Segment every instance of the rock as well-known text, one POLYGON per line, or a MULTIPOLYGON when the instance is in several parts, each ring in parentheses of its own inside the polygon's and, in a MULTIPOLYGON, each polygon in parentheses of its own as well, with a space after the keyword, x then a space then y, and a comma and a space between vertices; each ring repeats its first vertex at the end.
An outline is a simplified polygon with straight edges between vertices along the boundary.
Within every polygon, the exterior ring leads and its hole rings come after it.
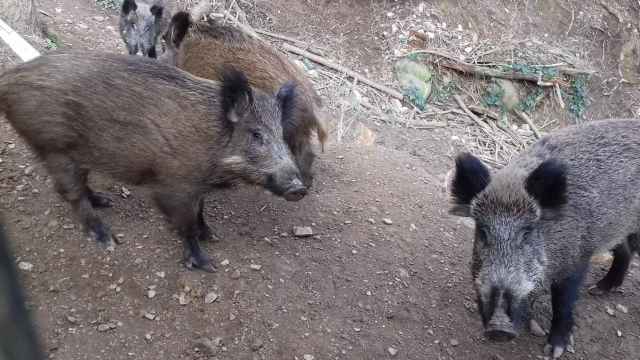
POLYGON ((185 292, 181 292, 178 297, 179 304, 183 306, 184 306, 190 303, 191 301, 192 300, 188 297, 187 296, 185 292))
POLYGON ((24 173, 27 177, 28 176, 32 175, 35 168, 34 166, 27 166, 29 167, 25 168, 24 173))
POLYGON ((93 19, 98 22, 101 22, 105 20, 105 17, 101 16, 95 16, 93 19))
POLYGON ((225 260, 221 261, 220 265, 224 266, 228 266, 230 263, 231 262, 227 259, 223 259, 225 260))
POLYGON ((216 301, 219 297, 219 296, 217 293, 213 292, 209 292, 205 297, 205 304, 210 304, 216 301))
POLYGON ((165 278, 166 274, 164 271, 160 271, 162 272, 156 272, 155 275, 160 278, 165 278))
POLYGON ((155 320, 156 318, 156 314, 147 312, 144 312, 143 317, 144 318, 148 320, 155 320))
POLYGON ((72 224, 65 224, 64 226, 63 224, 63 229, 66 230, 70 230, 74 229, 75 226, 72 224))
POLYGON ((235 280, 239 279, 241 277, 241 273, 239 269, 235 269, 231 274, 230 277, 235 280))
POLYGON ((618 337, 622 337, 622 332, 620 330, 616 330, 616 333, 618 337))
POLYGON ((122 188, 121 186, 121 196, 126 199, 127 198, 131 195, 131 194, 130 190, 123 186, 122 188))
POLYGON ((54 219, 54 220, 49 221, 47 225, 47 227, 52 228, 57 228, 59 226, 59 222, 58 221, 54 219))
POLYGON ((383 218, 382 221, 384 224, 388 225, 392 225, 393 223, 391 219, 387 218, 383 218))
POLYGON ((207 338, 203 338, 196 340, 194 344, 194 347, 198 349, 206 355, 210 356, 215 355, 218 351, 218 347, 215 342, 207 338))
POLYGON ((398 350, 393 347, 389 347, 387 350, 388 352, 392 357, 397 355, 398 354, 398 350))
POLYGON ((260 339, 255 339, 251 345, 251 347, 252 351, 256 352, 260 350, 264 345, 263 341, 260 339))
POLYGON ((368 220, 367 218, 367 222, 369 222, 371 224, 375 224, 375 220, 373 218, 369 218, 368 220))
POLYGON ((101 324, 99 325, 97 329, 100 332, 104 332, 112 330, 117 328, 117 324, 110 322, 111 323, 101 324))
POLYGON ((256 264, 251 264, 250 266, 251 270, 258 271, 260 271, 262 269, 262 265, 256 264))
POLYGON ((629 313, 628 312, 628 307, 625 306, 620 304, 617 304, 616 306, 616 310, 617 310, 625 314, 629 313))
POLYGON ((304 360, 313 360, 316 358, 312 355, 308 354, 304 354, 303 357, 304 360))
POLYGON ((71 324, 78 324, 79 320, 79 319, 73 316, 69 315, 67 317, 66 315, 66 320, 71 324))
POLYGON ((27 271, 32 271, 34 267, 34 265, 28 262, 27 262, 22 261, 18 263, 18 267, 20 270, 27 271))
POLYGON ((311 227, 307 226, 295 226, 293 229, 293 233, 295 237, 308 237, 313 235, 313 231, 311 227))
POLYGON ((150 290, 147 292, 147 296, 149 299, 153 299, 157 294, 158 293, 154 290, 150 290))
POLYGON ((605 309, 607 314, 611 315, 609 316, 614 316, 615 314, 615 310, 609 306, 607 305, 605 309))
POLYGON ((148 334, 145 334, 145 339, 147 342, 151 342, 152 340, 152 335, 150 333, 146 333, 148 334))
POLYGON ((459 341, 456 339, 451 339, 450 342, 451 346, 455 347, 459 345, 459 341))

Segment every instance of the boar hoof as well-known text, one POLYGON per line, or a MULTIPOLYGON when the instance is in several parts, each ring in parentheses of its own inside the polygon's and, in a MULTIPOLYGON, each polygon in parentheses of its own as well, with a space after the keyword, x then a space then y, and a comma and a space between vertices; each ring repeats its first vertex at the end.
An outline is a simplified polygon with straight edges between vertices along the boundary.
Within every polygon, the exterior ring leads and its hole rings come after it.
POLYGON ((217 270, 212 261, 202 254, 198 256, 194 255, 189 256, 185 261, 185 265, 189 270, 198 269, 211 273, 215 273, 217 270))
POLYGON ((89 195, 89 199, 91 203, 91 205, 95 208, 108 208, 113 206, 113 202, 109 197, 102 193, 96 192, 91 192, 89 195))
POLYGON ((566 351, 571 353, 575 353, 574 342, 574 338, 571 334, 567 340, 562 340, 558 338, 551 338, 549 343, 545 346, 544 351, 545 355, 549 356, 553 359, 557 359, 561 357, 566 351))
POLYGON ((97 223, 90 227, 89 232, 90 236, 102 246, 106 250, 113 251, 114 247, 115 247, 116 239, 113 235, 109 228, 105 225, 101 223, 97 223))

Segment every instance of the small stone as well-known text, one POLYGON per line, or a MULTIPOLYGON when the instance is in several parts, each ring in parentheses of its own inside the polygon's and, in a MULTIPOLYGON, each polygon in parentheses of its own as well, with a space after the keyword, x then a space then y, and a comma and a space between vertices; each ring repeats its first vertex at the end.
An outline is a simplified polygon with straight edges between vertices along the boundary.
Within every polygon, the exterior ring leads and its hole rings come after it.
POLYGON ((34 266, 34 265, 28 262, 24 262, 22 261, 18 263, 18 267, 20 270, 27 271, 32 271, 34 266))
POLYGON ((535 336, 542 337, 546 336, 546 332, 544 330, 539 324, 536 320, 532 319, 530 321, 530 329, 531 333, 535 336))
POLYGON ((204 338, 196 340, 194 346, 205 354, 208 355, 213 355, 217 353, 217 347, 218 347, 215 342, 210 340, 211 339, 204 338))
POLYGON ((616 306, 616 310, 617 310, 625 314, 629 313, 628 312, 628 307, 625 306, 620 304, 617 304, 616 306))
POLYGON ((185 292, 181 292, 178 297, 179 303, 180 305, 184 306, 190 303, 190 298, 188 298, 185 292))
POLYGON ((149 299, 153 299, 157 294, 158 293, 154 290, 150 290, 147 292, 147 296, 149 299))
POLYGON ((74 229, 75 226, 72 224, 65 224, 64 226, 63 224, 63 229, 67 230, 71 230, 74 229))
POLYGON ((260 271, 262 269, 262 265, 256 264, 252 264, 251 263, 250 268, 255 271, 260 271))
POLYGON ((398 354, 398 350, 393 347, 389 347, 387 350, 390 355, 392 356, 396 356, 398 354))
POLYGON ((155 320, 156 316, 157 315, 152 313, 146 312, 144 312, 143 317, 148 320, 155 320))
POLYGON ((382 221, 384 224, 388 225, 392 225, 393 223, 391 219, 387 218, 383 218, 382 221))
POLYGON ((105 324, 100 324, 97 329, 100 332, 104 332, 112 330, 117 328, 117 324, 113 323, 107 323, 105 324))
POLYGON ((67 316, 66 317, 67 321, 72 324, 77 324, 79 321, 79 319, 73 316, 69 315, 67 316))
POLYGON ((615 310, 609 306, 607 304, 606 309, 606 313, 610 315, 610 316, 614 316, 615 314, 615 310))
POLYGON ((313 360, 316 358, 312 355, 308 354, 304 354, 303 357, 304 360, 313 360))
POLYGON ((223 266, 228 266, 230 262, 228 259, 224 259, 220 264, 223 266))
POLYGON ((100 22, 104 21, 105 19, 105 17, 101 16, 95 16, 94 19, 95 21, 100 22))
POLYGON ((34 166, 27 166, 29 167, 25 168, 24 173, 27 177, 28 176, 32 175, 35 168, 34 166))
POLYGON ((59 222, 58 221, 54 219, 55 220, 52 220, 48 222, 47 227, 51 228, 55 228, 59 226, 59 222))
POLYGON ((235 280, 240 278, 241 277, 241 273, 240 270, 237 269, 235 270, 231 273, 230 277, 235 280))
POLYGON ((366 220, 371 224, 375 224, 375 220, 373 218, 370 218, 366 220))
POLYGON ((296 226, 293 228, 293 232, 294 236, 299 237, 308 237, 313 235, 313 231, 311 227, 305 226, 296 226))
POLYGON ((459 345, 459 341, 456 339, 451 339, 450 342, 451 346, 455 347, 459 345))
POLYGON ((159 271, 161 272, 156 272, 155 275, 160 278, 165 278, 166 274, 164 271, 159 271))
POLYGON ((219 296, 217 293, 213 292, 209 292, 205 297, 205 302, 206 304, 210 304, 216 301, 219 297, 219 296))
POLYGON ((121 186, 121 196, 126 199, 127 198, 131 195, 131 194, 130 190, 123 186, 122 188, 121 186))
POLYGON ((618 337, 622 337, 623 334, 622 333, 620 330, 616 330, 616 333, 618 337))
POLYGON ((148 342, 151 342, 152 340, 152 335, 149 333, 148 332, 145 336, 145 340, 148 342))
POLYGON ((252 351, 256 352, 260 350, 264 345, 263 341, 260 339, 255 339, 251 346, 252 351))

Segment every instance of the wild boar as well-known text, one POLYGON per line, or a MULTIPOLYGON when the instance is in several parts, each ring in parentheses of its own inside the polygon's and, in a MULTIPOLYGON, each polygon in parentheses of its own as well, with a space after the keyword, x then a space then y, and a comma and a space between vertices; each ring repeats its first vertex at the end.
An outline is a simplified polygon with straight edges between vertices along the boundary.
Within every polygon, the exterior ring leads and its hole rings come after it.
POLYGON ((183 239, 187 266, 213 271, 215 267, 200 247, 198 241, 212 237, 203 217, 203 199, 205 194, 219 185, 241 180, 260 185, 290 201, 301 200, 307 192, 291 153, 283 139, 283 124, 289 124, 297 92, 294 83, 285 83, 275 95, 251 88, 244 74, 232 68, 226 69, 220 82, 198 78, 183 71, 148 58, 126 56, 104 53, 56 53, 19 65, 0 76, 0 113, 5 113, 9 122, 43 160, 61 196, 70 203, 89 234, 102 244, 110 245, 113 238, 109 227, 103 223, 93 207, 110 206, 110 200, 87 185, 89 170, 103 173, 121 181, 150 188, 158 207, 171 221, 183 239))
POLYGON ((119 23, 119 31, 130 55, 135 55, 139 52, 144 56, 155 58, 157 57, 156 48, 159 37, 166 30, 170 17, 170 13, 161 0, 124 0, 121 7, 119 23))
POLYGON ((3 307, 0 313, 0 358, 10 360, 44 360, 44 355, 41 349, 39 340, 30 315, 26 309, 25 300, 16 269, 14 265, 15 260, 11 254, 9 242, 5 235, 2 224, 0 224, 0 303, 3 307))
POLYGON ((298 95, 290 123, 284 124, 284 137, 294 155, 297 164, 301 172, 305 186, 311 187, 313 182, 312 164, 315 158, 311 143, 312 134, 314 129, 323 148, 327 138, 325 115, 321 99, 303 73, 282 54, 264 42, 252 38, 232 27, 219 24, 213 20, 194 22, 188 12, 178 12, 172 18, 168 28, 163 37, 167 48, 158 60, 178 67, 200 77, 215 80, 220 80, 225 65, 232 65, 245 73, 251 86, 267 92, 275 92, 284 82, 293 81, 298 85, 298 95))
POLYGON ((614 262, 607 275, 597 286, 605 291, 622 284, 633 251, 639 252, 640 211, 640 120, 613 119, 593 122, 560 130, 541 139, 503 168, 492 174, 479 159, 468 153, 458 155, 451 189, 454 205, 450 212, 459 216, 470 217, 476 221, 471 270, 477 296, 477 302, 487 337, 497 340, 506 340, 517 336, 528 315, 528 299, 539 289, 550 288, 553 314, 546 350, 556 359, 572 346, 573 309, 591 257, 598 252, 614 249, 614 262))

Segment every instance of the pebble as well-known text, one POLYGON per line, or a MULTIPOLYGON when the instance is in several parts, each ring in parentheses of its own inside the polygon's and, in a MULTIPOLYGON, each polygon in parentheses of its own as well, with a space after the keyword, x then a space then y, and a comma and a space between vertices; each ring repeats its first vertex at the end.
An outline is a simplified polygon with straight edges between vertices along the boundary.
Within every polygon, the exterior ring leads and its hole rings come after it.
POLYGON ((383 218, 382 221, 384 224, 388 225, 392 225, 393 223, 391 219, 387 218, 383 218))
POLYGON ((98 326, 97 330, 100 332, 104 332, 112 330, 117 328, 117 324, 113 323, 105 323, 107 324, 102 324, 98 326))
POLYGON ((160 278, 165 278, 166 274, 164 271, 160 271, 162 272, 156 272, 155 275, 160 278))
POLYGON ((241 277, 241 273, 240 270, 237 269, 233 271, 230 276, 233 279, 239 279, 241 277))
POLYGON ((145 340, 149 342, 153 341, 152 340, 152 335, 149 333, 148 332, 145 336, 145 340))
POLYGON ((252 264, 251 263, 250 268, 255 271, 260 271, 262 269, 262 265, 256 264, 252 264))
POLYGON ((73 324, 77 324, 79 321, 79 319, 73 316, 68 315, 66 318, 69 323, 73 324))
POLYGON ((371 224, 375 224, 375 220, 373 218, 370 218, 366 220, 371 224))
POLYGON ((187 297, 186 293, 182 292, 179 294, 178 301, 179 299, 179 304, 183 306, 188 304, 190 303, 190 299, 187 297))
POLYGON ((308 354, 304 354, 303 357, 304 360, 313 360, 316 358, 312 355, 308 354))
POLYGON ((311 227, 307 226, 295 226, 293 229, 293 233, 295 237, 308 237, 313 235, 313 230, 311 227))
POLYGON ((26 176, 30 176, 33 172, 35 168, 33 167, 35 166, 27 166, 29 167, 25 168, 24 173, 26 176))
POLYGON ((151 313, 147 312, 146 311, 143 315, 144 318, 148 320, 155 320, 156 316, 156 314, 151 313))
POLYGON ((19 261, 18 267, 20 270, 27 271, 32 271, 34 266, 34 265, 28 262, 22 262, 24 261, 20 262, 19 261))
POLYGON ((606 313, 610 315, 610 316, 614 316, 615 314, 615 310, 609 306, 607 304, 606 309, 606 313))
POLYGON ((539 324, 536 320, 531 319, 530 322, 530 329, 531 333, 535 336, 542 337, 546 336, 546 332, 544 330, 539 324))
POLYGON ((617 310, 625 314, 629 313, 628 312, 628 307, 625 306, 620 304, 617 304, 616 306, 616 310, 617 310))
POLYGON ((67 230, 71 230, 74 229, 75 226, 72 224, 65 224, 67 225, 63 225, 63 229, 67 230))
POLYGON ((213 292, 209 292, 205 297, 205 302, 206 304, 210 304, 216 301, 219 297, 219 296, 217 293, 213 292))
POLYGON ((95 16, 94 19, 96 21, 101 22, 105 20, 105 17, 101 16, 95 16))
POLYGON ((622 332, 620 330, 616 330, 616 333, 618 337, 622 337, 622 332))
POLYGON ((256 352, 260 350, 264 345, 263 341, 260 339, 256 339, 251 345, 251 347, 252 351, 256 352))
POLYGON ((224 259, 220 264, 223 266, 228 266, 230 262, 228 259, 224 259))
POLYGON ((459 341, 456 339, 451 339, 450 342, 451 346, 455 347, 459 345, 459 341))
POLYGON ((149 299, 153 299, 157 294, 158 293, 154 290, 150 290, 147 292, 147 296, 149 299))
POLYGON ((216 342, 206 338, 202 338, 195 341, 195 347, 199 349, 208 355, 213 355, 217 353, 217 347, 216 342))
POLYGON ((398 350, 393 347, 389 347, 387 350, 390 355, 392 356, 396 356, 398 354, 398 350))

